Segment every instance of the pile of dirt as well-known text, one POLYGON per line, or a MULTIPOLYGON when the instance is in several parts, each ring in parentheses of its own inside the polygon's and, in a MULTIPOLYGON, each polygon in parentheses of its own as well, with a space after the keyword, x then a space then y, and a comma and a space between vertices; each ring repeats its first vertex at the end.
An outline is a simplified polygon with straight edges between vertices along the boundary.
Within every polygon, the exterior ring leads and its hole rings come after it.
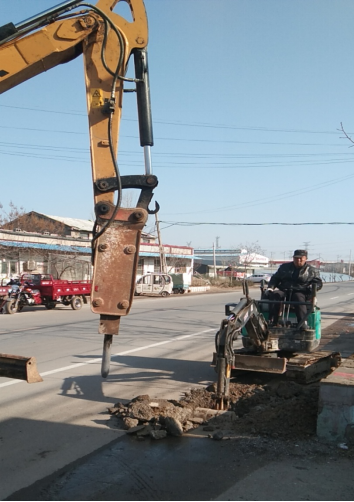
POLYGON ((238 433, 253 433, 258 435, 285 438, 301 439, 315 435, 317 421, 319 390, 319 383, 305 386, 295 382, 275 379, 266 384, 251 384, 231 383, 230 390, 231 403, 230 408, 239 418, 234 425, 238 433))
POLYGON ((199 427, 210 432, 210 436, 219 439, 226 436, 234 436, 251 435, 283 439, 305 439, 315 435, 316 429, 319 388, 319 383, 305 386, 280 378, 274 378, 262 383, 255 378, 247 382, 230 382, 230 401, 227 413, 215 411, 215 384, 205 389, 199 388, 190 390, 178 401, 173 400, 153 399, 147 395, 139 396, 126 404, 116 403, 113 408, 108 409, 116 426, 124 428, 129 433, 144 437, 148 436, 158 439, 171 435, 178 436, 199 427))

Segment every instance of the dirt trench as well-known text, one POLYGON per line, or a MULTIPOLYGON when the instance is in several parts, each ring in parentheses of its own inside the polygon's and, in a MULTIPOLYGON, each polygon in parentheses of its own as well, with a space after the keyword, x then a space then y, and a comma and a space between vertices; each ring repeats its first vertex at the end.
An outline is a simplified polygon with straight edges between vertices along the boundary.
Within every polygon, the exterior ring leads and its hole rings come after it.
POLYGON ((215 412, 215 384, 205 389, 197 388, 189 390, 179 401, 172 400, 154 399, 147 395, 137 396, 127 404, 117 403, 108 410, 115 425, 141 437, 149 436, 159 440, 169 434, 178 436, 200 427, 210 432, 211 437, 221 438, 227 435, 252 435, 276 438, 293 439, 304 439, 315 435, 316 429, 319 383, 304 386, 281 377, 257 376, 249 374, 230 382, 230 401, 227 413, 215 412))
MULTIPOLYGON (((216 383, 204 389, 199 387, 187 390, 179 401, 156 399, 149 396, 138 396, 126 404, 118 403, 109 409, 111 426, 120 427, 140 439, 149 437, 159 439, 171 435, 177 436, 190 433, 199 428, 207 432, 212 439, 220 439, 231 437, 244 437, 291 441, 301 441, 316 440, 316 432, 320 382, 304 385, 287 379, 285 375, 245 372, 241 372, 236 378, 232 379, 230 385, 230 401, 227 413, 215 413, 215 401, 216 383)), ((348 314, 323 331, 320 350, 332 350, 341 352, 345 358, 354 352, 353 337, 353 316, 348 314)), ((354 453, 354 447, 350 447, 350 454, 354 453)))

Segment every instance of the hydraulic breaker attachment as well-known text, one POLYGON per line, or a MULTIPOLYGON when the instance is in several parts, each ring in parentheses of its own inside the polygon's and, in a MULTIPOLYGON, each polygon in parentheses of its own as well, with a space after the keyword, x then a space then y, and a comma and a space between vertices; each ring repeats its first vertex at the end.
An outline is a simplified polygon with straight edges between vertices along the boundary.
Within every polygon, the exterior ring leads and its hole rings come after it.
MULTIPOLYGON (((156 177, 152 175, 121 176, 121 190, 128 188, 134 188, 142 190, 136 208, 119 208, 116 212, 114 206, 108 203, 97 204, 96 209, 98 228, 104 228, 94 243, 93 251, 94 273, 91 293, 92 311, 100 315, 99 333, 104 335, 101 375, 105 378, 109 375, 110 353, 113 335, 118 335, 121 316, 126 316, 129 312, 133 301, 141 236, 141 232, 148 218, 148 214, 152 214, 158 210, 158 203, 155 210, 150 210, 148 206, 153 194, 152 190, 157 186, 158 182, 156 177)), ((106 190, 116 186, 114 180, 107 180, 106 190)), ((104 191, 101 179, 96 184, 96 190, 104 191)))
POLYGON ((29 383, 43 382, 43 380, 37 370, 36 361, 34 357, 25 357, 6 354, 0 354, 0 376, 10 378, 25 380, 29 383))

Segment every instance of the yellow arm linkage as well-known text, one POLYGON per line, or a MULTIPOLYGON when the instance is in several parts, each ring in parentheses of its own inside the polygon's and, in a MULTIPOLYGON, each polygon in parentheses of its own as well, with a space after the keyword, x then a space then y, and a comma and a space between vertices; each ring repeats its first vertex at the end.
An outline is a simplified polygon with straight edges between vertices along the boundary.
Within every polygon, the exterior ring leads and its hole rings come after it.
POLYGON ((129 22, 112 11, 119 0, 100 0, 94 5, 74 0, 70 0, 54 8, 55 12, 45 12, 17 26, 10 24, 0 28, 0 94, 41 73, 62 63, 67 62, 83 53, 84 60, 94 198, 96 218, 93 241, 93 256, 94 272, 91 297, 91 309, 101 315, 99 333, 105 334, 102 374, 106 377, 109 371, 109 353, 113 334, 118 334, 120 317, 128 314, 133 300, 141 233, 150 212, 148 206, 157 183, 156 177, 151 174, 149 148, 153 145, 146 48, 148 37, 147 19, 143 0, 125 0, 130 6, 133 21, 129 22), (129 59, 134 52, 136 77, 135 81, 138 101, 140 141, 145 150, 145 175, 121 177, 116 160, 124 81, 126 72, 129 59), (141 188, 141 194, 136 208, 120 208, 123 188, 141 188), (85 10, 67 14, 71 10, 79 7, 85 10), (118 192, 118 201, 114 202, 114 192, 118 192))

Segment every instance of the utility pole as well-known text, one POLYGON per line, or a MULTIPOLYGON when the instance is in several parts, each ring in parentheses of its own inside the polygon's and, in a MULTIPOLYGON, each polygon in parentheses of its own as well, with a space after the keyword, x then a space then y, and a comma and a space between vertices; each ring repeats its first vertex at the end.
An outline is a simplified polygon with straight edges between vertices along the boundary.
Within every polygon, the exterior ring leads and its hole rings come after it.
POLYGON ((216 271, 216 261, 215 246, 215 242, 213 242, 213 258, 214 274, 214 278, 215 280, 217 276, 216 271))
POLYGON ((350 278, 351 270, 351 249, 350 251, 349 259, 348 270, 348 274, 350 278))
POLYGON ((160 272, 163 273, 167 273, 167 266, 166 259, 164 251, 164 248, 161 241, 161 237, 158 218, 157 213, 155 213, 155 217, 157 233, 159 246, 160 260, 160 272))

